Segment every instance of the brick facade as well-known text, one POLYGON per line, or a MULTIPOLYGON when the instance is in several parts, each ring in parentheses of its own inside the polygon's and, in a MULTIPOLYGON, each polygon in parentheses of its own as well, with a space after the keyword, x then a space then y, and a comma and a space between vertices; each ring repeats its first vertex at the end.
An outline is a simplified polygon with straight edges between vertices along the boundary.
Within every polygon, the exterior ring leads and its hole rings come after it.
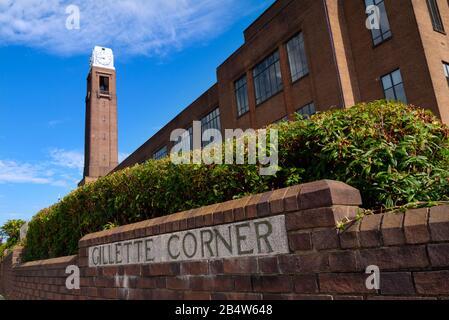
MULTIPOLYGON (((381 77, 399 69, 402 75, 407 102, 432 110, 444 123, 449 123, 449 93, 448 82, 443 69, 443 62, 449 63, 449 39, 447 35, 433 30, 429 11, 425 0, 384 0, 392 37, 374 46, 370 30, 366 28, 365 2, 361 0, 354 1, 334 0, 278 0, 244 31, 245 43, 217 68, 217 83, 208 90, 138 149, 114 170, 119 170, 152 158, 153 154, 163 146, 171 150, 170 134, 173 129, 188 129, 194 121, 199 120, 218 107, 220 111, 221 129, 250 128, 257 129, 287 117, 293 119, 293 114, 300 108, 313 102, 317 111, 348 107, 360 102, 366 102, 385 98, 381 77), (279 51, 282 80, 282 90, 264 102, 256 105, 253 71, 255 66, 275 51, 279 51), (302 78, 292 81, 286 43, 299 32, 303 33, 309 72, 302 78), (249 112, 238 116, 234 82, 246 74, 247 79, 249 112)), ((449 3, 444 0, 437 0, 443 23, 449 29, 449 3)))
POLYGON ((441 299, 449 297, 449 206, 440 206, 427 209, 412 210, 401 214, 388 213, 369 216, 348 225, 345 231, 339 232, 335 227, 337 222, 356 216, 361 200, 359 191, 340 182, 326 180, 287 188, 158 218, 88 235, 79 241, 79 255, 21 264, 19 260, 20 248, 4 258, 0 265, 0 293, 10 299, 135 299, 202 300, 315 299, 339 300, 344 299, 441 299), (88 247, 97 245, 198 228, 285 214, 290 253, 280 255, 147 264, 90 268, 88 264, 88 247), (69 291, 65 288, 65 268, 72 264, 79 265, 81 274, 81 290, 69 291), (369 275, 364 272, 370 264, 380 267, 380 290, 367 289, 365 282, 369 275))

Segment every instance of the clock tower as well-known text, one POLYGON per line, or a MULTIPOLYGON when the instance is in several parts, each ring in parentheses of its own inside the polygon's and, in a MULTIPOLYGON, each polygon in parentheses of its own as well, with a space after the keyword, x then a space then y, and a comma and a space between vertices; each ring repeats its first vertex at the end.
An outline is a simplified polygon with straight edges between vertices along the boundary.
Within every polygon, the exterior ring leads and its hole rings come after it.
POLYGON ((116 72, 114 65, 114 57, 111 49, 97 46, 93 50, 92 56, 90 62, 90 70, 87 80, 86 111, 85 132, 85 154, 84 177, 80 184, 81 185, 94 181, 99 178, 106 175, 118 165, 118 145, 117 122, 116 72))

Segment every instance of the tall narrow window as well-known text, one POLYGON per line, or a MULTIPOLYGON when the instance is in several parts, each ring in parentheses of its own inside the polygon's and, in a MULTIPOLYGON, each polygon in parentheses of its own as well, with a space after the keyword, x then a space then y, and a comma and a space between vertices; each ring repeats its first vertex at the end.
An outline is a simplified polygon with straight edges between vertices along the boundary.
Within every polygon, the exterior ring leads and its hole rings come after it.
POLYGON ((291 73, 292 81, 295 81, 303 77, 309 73, 308 64, 306 55, 304 42, 304 38, 302 32, 289 41, 287 44, 287 49, 291 73))
POLYGON ((441 17, 438 5, 437 0, 427 0, 427 3, 431 18, 433 27, 435 31, 443 33, 445 32, 443 23, 441 17))
POLYGON ((390 38, 391 38, 392 34, 388 17, 385 5, 384 0, 365 0, 366 10, 370 24, 370 28, 372 36, 373 44, 377 45, 381 43, 390 38))
POLYGON ((158 150, 153 154, 153 158, 154 160, 158 160, 162 159, 166 157, 168 153, 167 150, 168 150, 166 145, 158 150))
POLYGON ((391 100, 400 101, 407 104, 407 100, 406 96, 403 82, 400 70, 399 69, 395 71, 382 77, 382 83, 385 96, 386 100, 391 100))
POLYGON ((316 113, 316 109, 314 103, 312 102, 302 107, 297 110, 297 113, 301 114, 303 117, 307 119, 308 118, 314 114, 316 113))
POLYGON ((449 63, 445 62, 443 62, 444 73, 448 82, 449 85, 449 63))
MULTIPOLYGON (((203 135, 206 130, 210 129, 214 129, 221 130, 220 115, 219 108, 217 108, 201 119, 202 133, 203 135)), ((207 141, 202 143, 203 147, 207 146, 208 145, 214 141, 207 141)))
POLYGON ((99 86, 100 88, 100 93, 103 94, 109 94, 109 77, 105 76, 100 76, 100 82, 99 86))
POLYGON ((282 79, 280 65, 279 51, 277 51, 268 57, 254 68, 253 73, 255 86, 256 100, 256 104, 260 104, 262 103, 277 93, 282 90, 282 79))
POLYGON ((235 82, 234 87, 235 85, 235 94, 237 105, 238 116, 240 116, 248 112, 249 110, 248 94, 247 85, 247 80, 246 75, 241 78, 235 82))

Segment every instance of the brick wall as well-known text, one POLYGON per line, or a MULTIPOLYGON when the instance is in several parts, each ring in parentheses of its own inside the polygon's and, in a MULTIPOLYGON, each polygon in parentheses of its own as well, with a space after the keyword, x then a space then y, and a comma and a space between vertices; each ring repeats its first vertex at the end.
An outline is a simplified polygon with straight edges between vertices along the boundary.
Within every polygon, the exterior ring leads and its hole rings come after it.
POLYGON ((21 264, 18 260, 19 248, 4 259, 0 265, 0 292, 9 299, 237 299, 404 299, 440 299, 449 297, 449 206, 441 206, 428 209, 411 210, 401 214, 387 214, 368 216, 349 225, 343 233, 336 230, 336 223, 346 218, 355 218, 361 201, 359 191, 339 182, 325 180, 292 187, 184 212, 85 236, 79 243, 79 255, 75 256, 21 264), (272 256, 250 257, 90 268, 88 264, 88 248, 92 246, 186 230, 285 214, 290 254, 272 256), (74 264, 79 265, 81 273, 81 290, 69 292, 65 287, 65 267, 74 264), (380 290, 368 290, 365 284, 368 275, 364 271, 370 264, 380 267, 380 290))

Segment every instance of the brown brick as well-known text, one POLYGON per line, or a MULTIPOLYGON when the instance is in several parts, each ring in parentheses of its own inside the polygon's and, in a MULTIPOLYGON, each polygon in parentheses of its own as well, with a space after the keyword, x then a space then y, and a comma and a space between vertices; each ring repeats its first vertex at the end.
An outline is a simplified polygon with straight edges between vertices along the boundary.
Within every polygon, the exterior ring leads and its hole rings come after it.
POLYGON ((302 258, 300 256, 296 255, 280 255, 282 256, 278 256, 278 264, 280 272, 284 274, 295 274, 299 272, 300 270, 300 262, 302 258))
POLYGON ((147 266, 142 267, 142 276, 166 276, 179 275, 180 273, 180 264, 178 263, 154 263, 156 264, 151 264, 147 266))
POLYGON ((109 299, 118 299, 118 289, 116 288, 98 288, 98 296, 102 298, 109 299))
POLYGON ((342 295, 338 295, 333 297, 334 300, 364 300, 364 297, 362 296, 358 296, 348 295, 350 296, 342 295))
POLYGON ((426 253, 425 246, 414 246, 412 247, 392 247, 377 249, 368 249, 360 251, 360 260, 362 268, 366 268, 367 266, 374 265, 378 266, 382 270, 393 270, 413 268, 420 268, 427 267, 429 264, 426 253))
POLYGON ((169 290, 154 290, 152 294, 152 300, 181 300, 183 297, 183 292, 179 291, 169 290))
POLYGON ((403 227, 404 215, 403 213, 394 214, 386 213, 383 219, 381 229, 382 234, 383 242, 385 246, 390 246, 401 245, 405 244, 405 236, 403 227))
POLYGON ((208 261, 194 261, 190 262, 183 262, 181 263, 180 272, 181 275, 207 275, 209 271, 208 269, 209 269, 208 261))
POLYGON ((320 274, 319 277, 320 291, 323 293, 336 293, 347 294, 368 293, 372 293, 376 291, 367 289, 366 284, 366 280, 369 275, 361 274, 339 274, 334 273, 332 274, 320 274))
POLYGON ((449 204, 444 206, 439 206, 430 208, 430 214, 429 225, 431 233, 432 240, 437 242, 442 241, 449 241, 449 204))
POLYGON ((445 243, 443 244, 438 244, 428 245, 428 251, 431 264, 434 267, 448 267, 449 265, 449 243, 445 243))
POLYGON ((296 211, 299 210, 298 199, 298 198, 300 191, 301 186, 300 185, 296 185, 288 188, 284 197, 284 208, 286 212, 296 211))
POLYGON ((415 282, 416 289, 419 294, 428 295, 445 295, 449 294, 449 271, 445 270, 446 271, 422 272, 417 272, 413 274, 415 282))
POLYGON ((223 274, 224 272, 223 260, 210 260, 209 263, 209 273, 213 275, 219 274, 223 274))
POLYGON ((352 206, 358 206, 362 204, 361 197, 359 190, 349 186, 346 184, 341 182, 329 180, 322 180, 319 181, 308 183, 302 185, 298 199, 299 205, 299 209, 302 210, 316 208, 329 207, 337 205, 352 206))
POLYGON ((293 292, 293 284, 291 276, 279 275, 275 276, 254 276, 252 279, 253 287, 254 291, 259 292, 278 293, 289 292, 293 292))
POLYGON ((252 195, 248 201, 248 202, 245 208, 245 211, 248 219, 252 219, 257 217, 257 205, 260 200, 261 196, 261 194, 257 194, 259 195, 252 195))
POLYGON ((380 231, 381 223, 383 215, 378 214, 374 215, 369 215, 364 217, 361 222, 359 237, 360 245, 365 248, 378 247, 382 245, 381 240, 381 235, 380 231))
POLYGON ((333 217, 332 208, 322 208, 318 209, 314 209, 289 213, 286 216, 286 226, 288 231, 293 231, 298 230, 309 229, 317 227, 333 227, 335 224, 333 217))
POLYGON ((252 285, 251 276, 233 276, 234 282, 234 287, 235 291, 240 292, 251 292, 252 290, 252 285))
POLYGON ((329 254, 327 253, 321 252, 323 253, 316 253, 305 255, 301 255, 299 258, 300 271, 303 272, 316 272, 314 273, 323 272, 329 270, 329 254))
POLYGON ((213 293, 212 295, 212 299, 215 300, 261 300, 262 298, 262 294, 254 293, 213 293))
POLYGON ((128 299, 133 300, 152 300, 152 292, 151 290, 137 289, 130 289, 128 293, 128 299))
POLYGON ((313 231, 312 236, 313 245, 316 250, 322 250, 335 249, 339 248, 339 242, 338 231, 335 229, 327 228, 329 229, 319 230, 313 231))
POLYGON ((429 209, 425 208, 409 210, 405 213, 404 227, 406 242, 410 244, 417 244, 428 243, 430 240, 427 221, 428 221, 428 210, 429 209))
POLYGON ((378 300, 395 301, 399 301, 404 300, 402 301, 410 300, 414 301, 425 300, 436 300, 436 298, 428 297, 420 297, 414 296, 410 297, 402 296, 369 296, 368 295, 367 300, 378 300))
POLYGON ((358 257, 358 252, 354 251, 340 251, 336 252, 329 253, 329 267, 330 271, 337 272, 353 272, 362 270, 358 257))
POLYGON ((238 199, 233 209, 234 220, 237 222, 238 221, 242 221, 246 219, 246 213, 245 208, 250 198, 251 197, 243 197, 245 198, 238 199))
POLYGON ((279 189, 274 191, 271 196, 269 200, 270 206, 270 210, 272 214, 279 214, 284 212, 284 198, 286 194, 288 189, 284 188, 285 189, 279 189))
POLYGON ((170 277, 166 278, 166 285, 167 289, 181 290, 185 290, 190 288, 190 284, 189 277, 184 276, 182 277, 170 277))
POLYGON ((234 288, 234 278, 227 276, 199 276, 197 277, 191 277, 190 282, 190 288, 195 291, 232 291, 234 288))
POLYGON ((270 197, 272 196, 273 192, 272 190, 261 195, 261 199, 260 197, 258 204, 257 202, 257 213, 258 217, 266 217, 271 215, 270 202, 270 197))
POLYGON ((125 274, 129 276, 140 276, 141 274, 141 266, 139 265, 131 265, 127 266, 124 266, 123 269, 123 274, 125 274))
POLYGON ((277 257, 262 257, 258 259, 259 271, 260 273, 269 274, 275 274, 279 273, 278 262, 277 257))
POLYGON ((312 274, 308 275, 300 275, 294 276, 294 291, 297 293, 317 293, 319 292, 317 279, 316 275, 312 274))
POLYGON ((186 291, 184 292, 183 293, 183 299, 186 300, 200 300, 204 301, 207 300, 211 300, 211 293, 207 292, 200 292, 186 291))
POLYGON ((294 252, 297 251, 308 251, 312 249, 312 243, 311 236, 309 232, 304 232, 306 233, 290 233, 288 234, 288 238, 290 250, 294 252))
POLYGON ((224 268, 224 273, 227 274, 249 274, 256 273, 258 268, 257 263, 257 258, 247 257, 246 258, 226 259, 223 264, 224 268))
POLYGON ((394 272, 392 273, 381 273, 380 278, 380 288, 381 294, 386 295, 415 295, 415 291, 414 287, 411 273, 407 272, 394 272))
POLYGON ((346 249, 359 248, 360 246, 359 235, 359 230, 361 225, 361 221, 355 221, 346 227, 346 229, 339 234, 341 248, 346 249))

